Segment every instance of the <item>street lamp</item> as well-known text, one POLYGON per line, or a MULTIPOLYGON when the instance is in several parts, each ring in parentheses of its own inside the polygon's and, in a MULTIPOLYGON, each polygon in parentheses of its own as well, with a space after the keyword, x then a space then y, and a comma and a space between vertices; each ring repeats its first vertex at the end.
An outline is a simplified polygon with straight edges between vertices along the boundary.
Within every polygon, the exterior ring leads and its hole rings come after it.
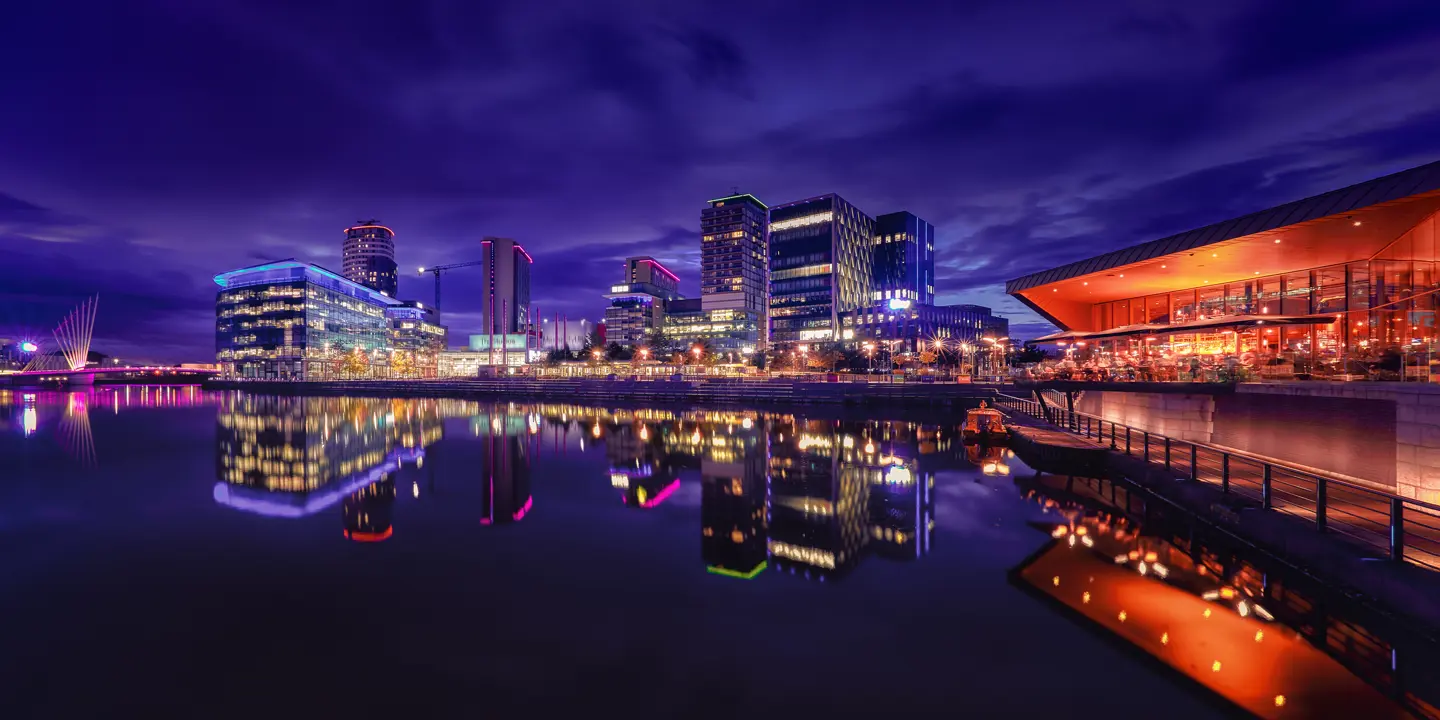
POLYGON ((867 370, 873 373, 873 353, 875 346, 873 343, 867 342, 862 345, 867 355, 867 370))
POLYGON ((648 359, 649 349, 641 347, 639 351, 642 359, 642 361, 648 359))

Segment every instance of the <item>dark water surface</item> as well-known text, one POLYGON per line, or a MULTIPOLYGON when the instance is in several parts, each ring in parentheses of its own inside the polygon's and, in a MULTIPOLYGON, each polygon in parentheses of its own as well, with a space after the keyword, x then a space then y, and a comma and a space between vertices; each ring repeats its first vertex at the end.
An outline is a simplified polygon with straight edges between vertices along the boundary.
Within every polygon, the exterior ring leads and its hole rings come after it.
POLYGON ((1200 596, 1222 586, 1251 592, 1224 563, 1207 573, 1161 538, 1144 538, 1118 512, 1085 510, 1081 488, 1035 475, 1005 449, 963 445, 956 417, 884 412, 870 419, 732 410, 618 409, 457 401, 271 397, 180 388, 119 387, 77 393, 0 391, 0 717, 477 717, 481 716, 754 717, 1216 717, 1231 710, 1213 691, 1255 712, 1278 717, 1354 716, 1346 703, 1359 703, 1386 718, 1394 705, 1280 621, 1265 621, 1200 596), (1110 558, 1161 551, 1168 579, 1110 558), (1263 657, 1247 644, 1258 630, 1274 640, 1263 657), (1196 614, 1211 607, 1225 616, 1205 625, 1196 614))

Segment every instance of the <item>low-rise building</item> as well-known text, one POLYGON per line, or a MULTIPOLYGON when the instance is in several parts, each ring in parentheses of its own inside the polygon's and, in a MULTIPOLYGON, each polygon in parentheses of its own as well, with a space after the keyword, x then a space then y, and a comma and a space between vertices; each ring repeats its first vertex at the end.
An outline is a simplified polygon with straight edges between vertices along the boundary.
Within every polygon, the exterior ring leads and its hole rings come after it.
POLYGON ((444 327, 433 325, 428 332, 419 326, 397 330, 391 322, 404 322, 405 304, 319 266, 287 259, 217 274, 213 279, 220 288, 216 297, 216 359, 224 378, 311 380, 408 376, 414 369, 414 358, 403 351, 397 354, 397 344, 425 346, 428 337, 438 333, 443 346, 444 327))
POLYGON ((878 341, 883 342, 900 341, 894 350, 898 352, 917 351, 935 347, 936 341, 953 347, 961 343, 975 344, 988 337, 997 340, 1008 337, 1008 319, 993 315, 989 307, 965 304, 942 306, 918 304, 906 299, 891 299, 851 313, 844 318, 843 338, 848 342, 878 341))
POLYGON ((731 355, 735 361, 755 352, 759 328, 763 321, 758 313, 737 309, 704 309, 702 298, 677 300, 669 303, 664 322, 664 335, 674 346, 682 348, 703 343, 713 352, 731 355))

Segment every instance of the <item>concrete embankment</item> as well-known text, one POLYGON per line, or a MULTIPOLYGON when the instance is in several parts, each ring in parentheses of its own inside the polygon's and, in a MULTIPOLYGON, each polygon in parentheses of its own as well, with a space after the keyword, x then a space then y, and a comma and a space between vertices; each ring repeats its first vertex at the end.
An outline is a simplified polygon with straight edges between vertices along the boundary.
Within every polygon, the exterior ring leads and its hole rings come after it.
POLYGON ((289 395, 347 395, 401 397, 440 397, 474 399, 524 399, 584 403, 708 403, 766 405, 898 405, 967 407, 995 396, 998 386, 962 383, 890 383, 818 382, 789 379, 748 380, 728 379, 642 381, 623 379, 563 379, 543 380, 506 378, 502 379, 292 382, 276 381, 209 381, 205 388, 289 395))
POLYGON ((1351 542, 1337 534, 1316 532, 1314 521, 1281 512, 1267 511, 1211 484, 1190 479, 1183 472, 1092 443, 1068 433, 1048 427, 1035 428, 1038 423, 1025 418, 1012 418, 1016 423, 1013 448, 1022 460, 1064 474, 1063 468, 1090 466, 1089 471, 1095 473, 1096 453, 1104 455, 1100 477, 1129 484, 1137 490, 1184 511, 1214 531, 1230 537, 1277 562, 1282 563, 1434 640, 1440 633, 1440 573, 1411 564, 1391 561, 1369 547, 1351 542))

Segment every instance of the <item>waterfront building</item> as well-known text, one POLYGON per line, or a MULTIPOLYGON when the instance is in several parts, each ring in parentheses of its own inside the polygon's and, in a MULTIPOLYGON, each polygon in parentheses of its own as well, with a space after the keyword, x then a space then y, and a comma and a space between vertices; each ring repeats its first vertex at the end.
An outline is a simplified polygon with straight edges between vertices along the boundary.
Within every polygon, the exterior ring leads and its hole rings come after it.
POLYGON ((836 194, 829 194, 773 207, 770 213, 770 342, 783 343, 841 340, 841 317, 871 303, 872 292, 874 220, 836 194))
POLYGON ((763 349, 768 341, 769 269, 768 208, 760 201, 750 194, 738 194, 712 200, 701 212, 702 247, 701 296, 703 310, 709 315, 713 311, 729 311, 715 316, 727 322, 736 321, 748 328, 738 344, 763 349))
POLYGON ((346 229, 342 249, 342 274, 346 279, 377 291, 390 297, 396 297, 398 289, 398 274, 394 248, 394 232, 389 228, 378 224, 373 220, 368 220, 346 229))
POLYGON ((910 302, 915 305, 933 305, 935 298, 934 282, 935 266, 934 229, 931 224, 909 212, 902 211, 877 216, 875 221, 872 268, 873 288, 870 299, 877 304, 883 304, 892 299, 910 302))
POLYGON ((482 332, 486 334, 523 334, 531 332, 532 319, 530 315, 532 258, 519 243, 509 238, 486 237, 482 242, 482 300, 481 304, 482 332))
POLYGON ((391 322, 386 311, 399 312, 404 304, 369 287, 351 281, 319 266, 287 260, 243 268, 216 275, 213 280, 220 286, 216 299, 216 358, 224 377, 306 380, 358 377, 388 377, 393 354, 391 322))
POLYGON ((542 318, 539 328, 538 347, 545 352, 567 349, 573 352, 578 351, 585 346, 586 341, 602 322, 598 324, 588 319, 566 319, 557 315, 542 318))
POLYGON ((674 300, 668 304, 664 322, 664 335, 676 349, 682 351, 697 344, 705 344, 711 352, 725 355, 727 360, 740 361, 756 351, 760 332, 758 316, 754 313, 735 309, 703 309, 703 298, 674 300))
POLYGON ((433 309, 425 307, 422 303, 406 301, 399 305, 387 307, 385 311, 386 318, 390 325, 390 348, 395 353, 405 353, 392 364, 393 375, 400 377, 435 377, 438 372, 438 355, 447 348, 448 331, 446 327, 435 322, 433 309))
POLYGON ((1234 361, 1257 377, 1405 380, 1436 380, 1429 363, 1436 345, 1436 295, 1439 291, 1440 161, 1345 188, 1011 280, 1006 291, 1061 329, 1038 341, 1067 343, 1067 350, 1140 365, 1157 379, 1200 379, 1234 361))
POLYGON ((849 314, 844 319, 843 338, 860 343, 871 341, 890 343, 894 352, 914 352, 937 348, 937 342, 952 350, 963 344, 978 345, 986 337, 996 340, 1008 337, 1008 319, 993 315, 989 307, 968 304, 943 306, 917 304, 908 299, 892 298, 849 314))
POLYGON ((628 349, 645 345, 647 334, 652 330, 663 327, 667 304, 680 298, 678 276, 652 257, 642 256, 625 259, 623 282, 613 285, 605 296, 612 304, 606 309, 604 323, 606 339, 628 349))

